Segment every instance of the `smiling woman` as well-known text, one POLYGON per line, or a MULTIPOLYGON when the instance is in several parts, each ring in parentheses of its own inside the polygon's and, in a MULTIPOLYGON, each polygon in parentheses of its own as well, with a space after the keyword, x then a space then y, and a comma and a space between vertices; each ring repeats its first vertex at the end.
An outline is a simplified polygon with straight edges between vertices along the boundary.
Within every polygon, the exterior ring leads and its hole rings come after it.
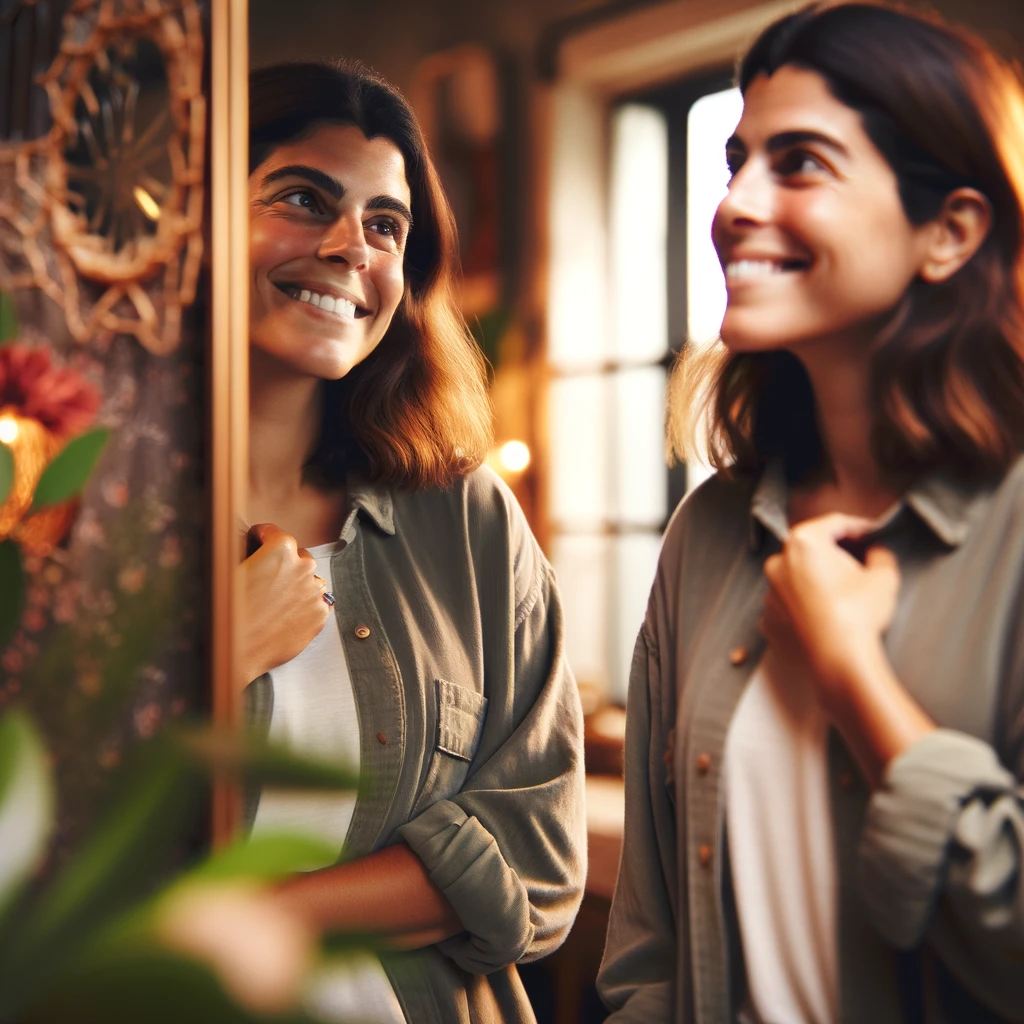
POLYGON ((819 3, 787 16, 765 31, 739 65, 743 113, 726 150, 732 181, 714 219, 713 238, 729 292, 718 351, 677 368, 672 396, 673 441, 685 451, 687 424, 706 414, 717 474, 694 492, 672 518, 632 664, 626 745, 626 830, 600 985, 616 1022, 912 1022, 1024 1020, 1024 330, 1024 90, 1015 74, 981 42, 954 28, 875 3, 819 3))
POLYGON ((482 357, 452 301, 457 248, 453 219, 410 108, 390 86, 359 67, 295 63, 256 71, 250 83, 250 378, 249 555, 238 570, 245 603, 241 683, 252 726, 297 751, 359 766, 359 796, 300 797, 270 790, 249 794, 245 818, 255 834, 298 829, 328 839, 346 859, 289 880, 278 898, 318 930, 371 933, 389 953, 367 956, 318 979, 306 1008, 323 1020, 372 1024, 533 1021, 514 965, 554 950, 566 935, 582 894, 585 867, 580 706, 563 653, 561 613, 553 576, 510 491, 480 463, 491 433, 482 357))

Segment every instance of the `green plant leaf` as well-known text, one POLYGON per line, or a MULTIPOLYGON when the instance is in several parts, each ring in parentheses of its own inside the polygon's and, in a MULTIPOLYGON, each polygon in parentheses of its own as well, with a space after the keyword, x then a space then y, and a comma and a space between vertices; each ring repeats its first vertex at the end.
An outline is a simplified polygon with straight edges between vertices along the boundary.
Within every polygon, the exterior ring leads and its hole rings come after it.
POLYGON ((5 502, 13 485, 14 477, 14 463, 13 452, 7 444, 0 442, 0 505, 5 502))
POLYGON ((109 438, 109 431, 104 428, 98 428, 71 440, 45 469, 37 484, 32 504, 32 512, 48 505, 60 503, 79 493, 85 486, 109 438))
POLYGON ((20 550, 17 544, 12 540, 8 539, 0 542, 0 652, 5 648, 20 620, 25 594, 25 582, 20 550))
POLYGON ((13 299, 7 294, 0 290, 0 345, 13 341, 18 333, 17 319, 13 299))
POLYGON ((55 796, 43 744, 31 721, 21 712, 12 712, 0 719, 0 852, 0 924, 21 890, 24 883, 33 873, 44 856, 48 839, 53 826, 55 796))
POLYGON ((337 846, 315 838, 282 832, 241 839, 215 853, 200 865, 181 878, 182 883, 243 879, 272 879, 303 871, 313 870, 327 866, 337 861, 339 853, 337 846))
POLYGON ((25 1000, 45 987, 48 978, 61 968, 87 938, 151 892, 164 855, 173 842, 196 795, 196 778, 179 752, 166 742, 149 743, 122 771, 128 783, 99 826, 60 874, 44 891, 26 919, 19 922, 18 935, 5 935, 0 951, 0 1020, 13 1016, 25 1000))
POLYGON ((208 730, 179 734, 177 741, 187 753, 216 772, 240 773, 252 784, 284 788, 318 790, 352 790, 358 788, 358 772, 346 766, 331 762, 314 760, 298 756, 288 750, 240 733, 208 730))
POLYGON ((220 1024, 306 1024, 312 1020, 298 1009, 270 1014, 247 1011, 226 994, 213 971, 205 964, 162 950, 149 940, 131 942, 100 943, 89 950, 55 980, 42 997, 28 1008, 26 1019, 54 1024, 178 1024, 184 1022, 216 1022, 220 1024))

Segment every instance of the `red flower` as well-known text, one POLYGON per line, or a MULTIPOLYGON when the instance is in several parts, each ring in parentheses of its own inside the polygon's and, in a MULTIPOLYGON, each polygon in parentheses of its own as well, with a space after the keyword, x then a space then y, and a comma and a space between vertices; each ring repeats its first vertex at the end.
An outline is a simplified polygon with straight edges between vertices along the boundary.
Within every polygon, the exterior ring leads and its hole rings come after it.
POLYGON ((100 393, 73 369, 53 366, 49 350, 19 345, 0 346, 0 409, 12 405, 16 413, 24 417, 35 419, 54 435, 65 436, 81 431, 90 424, 100 404, 100 393))

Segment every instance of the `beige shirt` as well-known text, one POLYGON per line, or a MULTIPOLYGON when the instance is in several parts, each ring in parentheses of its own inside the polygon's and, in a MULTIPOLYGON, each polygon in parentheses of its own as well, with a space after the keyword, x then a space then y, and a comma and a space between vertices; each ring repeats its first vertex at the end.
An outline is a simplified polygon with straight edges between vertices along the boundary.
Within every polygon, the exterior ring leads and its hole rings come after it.
MULTIPOLYGON (((896 553, 903 576, 897 610, 885 643, 900 681, 941 728, 919 741, 889 766, 881 789, 871 793, 833 729, 828 743, 829 778, 839 887, 837 935, 840 1021, 852 1023, 1024 1020, 1024 557, 1024 460, 1019 460, 997 487, 967 488, 934 476, 913 489, 873 537, 896 553)), ((712 1024, 734 1020, 746 989, 723 839, 722 759, 729 722, 765 646, 757 628, 766 589, 762 565, 787 533, 787 492, 781 473, 773 467, 760 480, 711 478, 678 509, 669 527, 632 667, 626 743, 626 825, 624 851, 599 986, 616 1022, 712 1024)))

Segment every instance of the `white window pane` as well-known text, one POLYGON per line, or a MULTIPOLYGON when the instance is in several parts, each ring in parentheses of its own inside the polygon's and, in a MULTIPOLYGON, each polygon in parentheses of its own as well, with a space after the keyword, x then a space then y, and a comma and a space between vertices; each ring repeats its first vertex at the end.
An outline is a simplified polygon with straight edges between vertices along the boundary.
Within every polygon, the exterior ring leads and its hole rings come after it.
POLYGON ((610 423, 615 461, 614 466, 613 513, 620 522, 648 525, 660 528, 667 514, 667 472, 664 457, 664 429, 665 371, 659 366, 615 373, 611 378, 612 396, 612 418, 610 423))
POLYGON ((663 114, 655 108, 629 103, 614 111, 611 128, 610 223, 610 250, 613 304, 612 357, 619 359, 654 360, 664 354, 668 347, 667 318, 668 144, 667 122, 663 114))
POLYGON ((577 536, 555 535, 551 545, 551 562, 557 576, 564 612, 566 651, 568 661, 579 683, 596 686, 602 694, 608 690, 609 630, 608 539, 600 536, 577 536))
POLYGON ((608 407, 608 387, 606 378, 598 374, 553 380, 550 385, 548 410, 550 469, 549 481, 551 515, 556 524, 599 525, 608 518, 608 485, 609 455, 607 445, 608 407))
POLYGON ((736 88, 706 95, 693 104, 688 115, 687 158, 687 281, 688 337, 695 344, 706 344, 717 338, 725 311, 726 295, 723 275, 711 239, 712 221, 718 205, 727 192, 729 176, 725 158, 725 143, 734 131, 742 112, 742 96, 736 88))
POLYGON ((613 540, 612 574, 612 587, 615 603, 615 619, 612 635, 612 645, 608 692, 610 700, 625 703, 628 686, 628 677, 634 645, 645 614, 648 599, 655 574, 661 543, 660 534, 652 533, 619 536, 613 540))
POLYGON ((608 317, 605 204, 603 116, 594 99, 585 92, 559 88, 552 116, 556 129, 553 135, 552 174, 548 205, 547 239, 549 268, 547 315, 548 357, 551 364, 563 368, 591 366, 607 358, 607 327, 608 317))

